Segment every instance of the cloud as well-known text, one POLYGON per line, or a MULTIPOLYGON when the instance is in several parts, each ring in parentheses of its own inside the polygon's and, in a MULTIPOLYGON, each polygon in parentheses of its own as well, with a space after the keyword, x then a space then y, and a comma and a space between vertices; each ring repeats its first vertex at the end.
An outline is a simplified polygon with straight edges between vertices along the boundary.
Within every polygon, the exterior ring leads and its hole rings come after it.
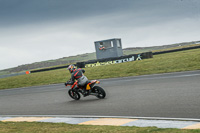
POLYGON ((68 56, 91 52, 95 52, 94 41, 103 40, 113 38, 121 38, 122 42, 123 48, 131 47, 161 45, 190 41, 194 41, 199 40, 199 36, 200 32, 198 27, 200 27, 199 12, 199 8, 196 8, 195 1, 190 2, 186 0, 183 2, 176 0, 163 1, 157 0, 150 1, 146 0, 141 1, 127 0, 124 4, 121 0, 111 1, 101 1, 95 2, 90 0, 86 0, 83 4, 80 0, 78 4, 71 1, 58 1, 58 3, 53 0, 50 0, 48 4, 43 1, 33 1, 29 2, 22 0, 16 0, 15 2, 7 3, 7 5, 0 3, 0 17, 3 18, 0 22, 0 56, 5 58, 0 58, 1 65, 0 69, 7 68, 23 64, 47 60, 60 58, 68 56))
POLYGON ((2 68, 7 65, 8 64, 13 67, 18 60, 18 64, 25 64, 34 62, 60 58, 68 56, 75 55, 82 53, 94 52, 94 43, 93 36, 89 36, 75 27, 70 27, 73 25, 68 25, 68 23, 57 23, 51 23, 44 25, 39 25, 35 26, 31 24, 30 25, 22 26, 17 27, 8 29, 1 29, 0 38, 0 56, 5 58, 1 58, 1 62, 5 62, 5 65, 1 65, 2 68), (10 59, 15 59, 15 61, 10 61, 10 59), (21 61, 22 58, 25 61, 21 61))

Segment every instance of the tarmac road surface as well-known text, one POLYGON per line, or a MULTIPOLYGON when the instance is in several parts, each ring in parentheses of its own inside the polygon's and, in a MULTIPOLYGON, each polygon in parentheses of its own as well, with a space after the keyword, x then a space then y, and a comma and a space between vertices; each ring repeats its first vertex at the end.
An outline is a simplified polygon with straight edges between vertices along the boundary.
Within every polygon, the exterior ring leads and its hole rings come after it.
POLYGON ((200 119, 200 71, 187 71, 189 72, 184 72, 161 74, 150 75, 140 76, 121 78, 117 78, 102 80, 99 81, 101 82, 100 86, 104 88, 107 94, 106 99, 99 99, 93 96, 83 97, 78 101, 71 99, 68 94, 68 88, 65 87, 64 84, 59 84, 40 86, 24 88, 19 88, 3 90, 0 90, 0 115, 75 115, 110 116, 123 116, 146 117, 155 117, 178 118, 193 118, 200 119))

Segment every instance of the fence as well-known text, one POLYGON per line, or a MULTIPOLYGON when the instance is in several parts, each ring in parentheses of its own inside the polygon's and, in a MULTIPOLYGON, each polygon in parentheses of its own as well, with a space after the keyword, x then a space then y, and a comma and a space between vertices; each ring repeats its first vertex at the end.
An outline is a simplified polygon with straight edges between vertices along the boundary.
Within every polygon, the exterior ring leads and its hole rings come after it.
MULTIPOLYGON (((97 60, 91 60, 84 62, 78 62, 77 61, 76 66, 80 68, 91 67, 103 65, 106 65, 120 63, 131 61, 139 60, 143 59, 152 58, 154 54, 155 55, 167 53, 176 52, 186 50, 188 50, 200 48, 200 46, 196 46, 192 47, 183 48, 179 49, 169 50, 158 52, 153 52, 155 53, 149 52, 139 54, 135 54, 124 56, 112 58, 101 59, 97 60)), ((14 76, 26 74, 39 72, 46 71, 54 70, 63 68, 67 68, 68 66, 69 65, 65 65, 63 66, 48 68, 41 69, 29 71, 17 73, 5 75, 0 75, 0 78, 4 78, 14 76)))
POLYGON ((151 52, 145 52, 147 53, 135 54, 125 56, 110 58, 101 59, 97 60, 92 60, 84 62, 78 62, 76 63, 77 67, 81 68, 90 67, 100 66, 105 65, 114 64, 126 62, 140 60, 144 59, 151 58, 153 57, 153 53, 151 52))
POLYGON ((158 52, 154 52, 153 55, 155 55, 167 53, 175 52, 187 50, 195 49, 200 48, 200 46, 195 46, 191 47, 188 47, 179 49, 169 50, 158 52))

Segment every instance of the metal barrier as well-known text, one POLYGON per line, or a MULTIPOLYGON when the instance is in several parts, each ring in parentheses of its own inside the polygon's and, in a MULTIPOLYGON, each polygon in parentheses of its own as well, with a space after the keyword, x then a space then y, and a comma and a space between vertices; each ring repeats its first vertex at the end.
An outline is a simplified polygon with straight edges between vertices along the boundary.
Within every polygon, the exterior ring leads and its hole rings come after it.
POLYGON ((0 78, 3 78, 15 76, 22 75, 26 74, 26 72, 19 72, 21 73, 16 73, 4 75, 0 75, 0 78))

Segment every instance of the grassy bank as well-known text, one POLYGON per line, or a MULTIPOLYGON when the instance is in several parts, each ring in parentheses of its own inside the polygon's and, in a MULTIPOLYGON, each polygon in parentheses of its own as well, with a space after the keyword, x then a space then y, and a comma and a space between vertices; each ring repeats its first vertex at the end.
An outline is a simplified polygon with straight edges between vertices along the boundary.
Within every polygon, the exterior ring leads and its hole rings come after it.
POLYGON ((134 133, 138 132, 143 133, 185 133, 195 133, 200 132, 200 130, 190 130, 172 129, 164 129, 153 127, 145 127, 141 128, 137 127, 133 127, 113 126, 97 126, 77 125, 73 125, 62 123, 56 123, 58 124, 52 123, 47 123, 27 122, 0 122, 0 133, 41 133, 39 132, 44 133, 65 133, 63 132, 70 133, 114 133, 134 133))
MULTIPOLYGON (((133 76, 150 74, 161 73, 174 72, 185 71, 196 70, 200 70, 200 49, 195 49, 193 50, 189 50, 178 52, 156 55, 152 58, 139 61, 128 62, 124 63, 109 65, 105 66, 101 66, 90 68, 85 68, 86 72, 85 75, 90 79, 100 79, 109 78, 120 77, 133 76)), ((55 70, 24 75, 0 79, 0 89, 14 88, 21 87, 50 84, 59 83, 63 83, 68 80, 70 76, 69 72, 64 69, 58 69, 60 70, 55 70)))

